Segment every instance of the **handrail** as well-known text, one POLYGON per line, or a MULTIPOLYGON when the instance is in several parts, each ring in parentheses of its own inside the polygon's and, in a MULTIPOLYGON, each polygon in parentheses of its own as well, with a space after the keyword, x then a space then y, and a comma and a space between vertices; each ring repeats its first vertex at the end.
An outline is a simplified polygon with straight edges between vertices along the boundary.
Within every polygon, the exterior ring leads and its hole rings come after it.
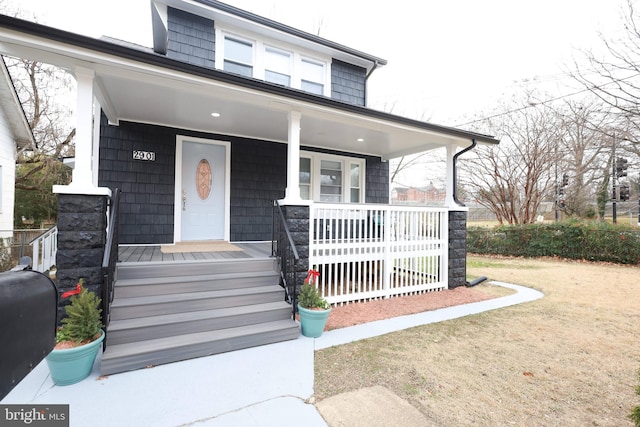
MULTIPOLYGON (((106 333, 110 318, 110 309, 114 294, 114 284, 117 279, 116 274, 116 265, 118 257, 118 245, 119 241, 118 237, 119 223, 119 206, 120 190, 114 189, 110 202, 110 208, 108 218, 107 235, 102 265, 103 284, 102 287, 102 315, 103 325, 106 333)), ((106 348, 107 339, 103 341, 103 348, 106 348)))
POLYGON ((283 213, 280 204, 278 200, 275 200, 275 205, 277 208, 281 222, 281 223, 286 234, 287 239, 292 248, 293 254, 296 260, 299 260, 299 257, 297 249, 290 232, 283 213))
POLYGON ((32 269, 43 273, 50 269, 55 264, 57 249, 57 237, 58 231, 57 226, 53 226, 29 242, 32 247, 32 269))
POLYGON ((294 319, 297 309, 297 303, 296 266, 299 260, 299 254, 283 213, 279 202, 275 199, 273 214, 272 245, 272 256, 277 257, 280 269, 280 276, 287 295, 288 300, 292 306, 292 315, 294 319))

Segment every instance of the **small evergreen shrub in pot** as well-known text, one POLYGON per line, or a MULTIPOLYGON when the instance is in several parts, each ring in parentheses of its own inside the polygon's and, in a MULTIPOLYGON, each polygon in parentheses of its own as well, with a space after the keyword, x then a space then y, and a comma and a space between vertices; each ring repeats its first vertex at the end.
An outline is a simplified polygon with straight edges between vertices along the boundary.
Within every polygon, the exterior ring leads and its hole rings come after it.
POLYGON ((75 289, 71 291, 63 293, 62 298, 71 297, 71 303, 65 308, 66 316, 62 321, 62 326, 56 333, 56 345, 52 351, 46 358, 55 385, 68 385, 76 383, 87 377, 90 373, 99 350, 100 345, 104 339, 104 333, 102 329, 100 299, 92 292, 83 287, 83 280, 80 279, 75 289))
POLYGON ((315 283, 318 276, 318 272, 314 270, 310 270, 298 296, 298 308, 300 319, 302 334, 305 336, 315 338, 319 337, 322 333, 326 324, 329 315, 331 311, 331 307, 328 303, 320 294, 315 283))

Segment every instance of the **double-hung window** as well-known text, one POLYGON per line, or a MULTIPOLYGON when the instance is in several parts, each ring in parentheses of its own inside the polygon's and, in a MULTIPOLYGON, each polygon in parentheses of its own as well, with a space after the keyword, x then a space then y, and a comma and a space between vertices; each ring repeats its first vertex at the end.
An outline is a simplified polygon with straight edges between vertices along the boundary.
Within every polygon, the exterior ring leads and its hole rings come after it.
POLYGON ((264 54, 265 80, 267 81, 285 86, 291 86, 291 53, 278 49, 266 46, 264 54))
POLYGON ((216 68, 229 72, 267 81, 276 84, 294 88, 319 95, 330 96, 331 80, 330 66, 331 58, 295 46, 291 46, 274 40, 267 41, 244 33, 230 32, 226 29, 218 27, 216 31, 216 45, 215 60, 216 68))
POLYGON ((324 95, 324 89, 325 73, 324 64, 307 58, 301 58, 301 89, 308 92, 320 95, 324 95))
POLYGON ((253 43, 249 41, 225 35, 224 38, 224 62, 223 69, 226 71, 242 75, 249 77, 253 77, 253 43))
POLYGON ((300 172, 299 181, 301 198, 326 203, 364 203, 364 171, 365 163, 364 159, 309 152, 302 152, 300 159, 300 172))

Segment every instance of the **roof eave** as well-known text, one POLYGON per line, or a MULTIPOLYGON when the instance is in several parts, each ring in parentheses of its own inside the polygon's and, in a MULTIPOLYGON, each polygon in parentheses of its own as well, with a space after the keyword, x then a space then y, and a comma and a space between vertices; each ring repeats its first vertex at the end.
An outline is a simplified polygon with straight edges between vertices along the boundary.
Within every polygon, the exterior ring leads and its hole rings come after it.
POLYGON ((420 121, 356 105, 349 104, 299 90, 272 84, 259 80, 232 74, 217 70, 186 63, 144 50, 136 49, 118 44, 77 34, 8 16, 0 15, 0 26, 50 40, 71 45, 78 48, 85 49, 168 69, 214 80, 224 83, 252 89, 330 108, 430 131, 465 140, 475 140, 479 143, 486 144, 498 144, 499 140, 492 136, 445 126, 420 121))
MULTIPOLYGON (((177 0, 153 0, 152 3, 153 14, 162 9, 157 6, 160 4, 169 6, 194 13, 196 4, 206 7, 211 11, 216 10, 228 15, 236 17, 241 20, 249 21, 260 26, 266 27, 274 31, 286 34, 346 55, 339 59, 348 61, 348 57, 354 57, 367 63, 366 68, 368 72, 387 64, 387 60, 335 42, 281 23, 216 0, 195 0, 191 1, 177 0)), ((166 24, 163 26, 161 20, 154 18, 153 22, 154 28, 154 42, 163 42, 163 27, 166 29, 166 24)), ((158 47, 161 49, 162 45, 158 47)))

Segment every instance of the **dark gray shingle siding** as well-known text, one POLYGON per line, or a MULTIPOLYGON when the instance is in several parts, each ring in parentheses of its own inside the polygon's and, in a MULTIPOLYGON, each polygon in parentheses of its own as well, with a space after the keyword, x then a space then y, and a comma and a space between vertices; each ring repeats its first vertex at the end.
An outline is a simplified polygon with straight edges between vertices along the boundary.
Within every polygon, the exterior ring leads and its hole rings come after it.
POLYGON ((285 144, 275 143, 244 139, 236 139, 232 141, 231 176, 231 205, 230 212, 231 216, 230 231, 231 239, 239 241, 260 241, 271 240, 272 204, 274 200, 283 198, 286 186, 287 148, 285 144))
POLYGON ((370 157, 366 157, 365 194, 365 203, 372 203, 389 204, 389 162, 384 162, 378 157, 370 157))
POLYGON ((214 21, 169 7, 168 10, 168 44, 167 57, 195 65, 211 68, 214 68, 215 58, 215 38, 214 21))
POLYGON ((341 101, 360 106, 365 106, 366 100, 366 69, 364 68, 349 64, 345 62, 333 59, 331 69, 331 83, 332 87, 331 94, 332 99, 341 101))
POLYGON ((140 124, 123 122, 118 126, 109 126, 103 116, 101 123, 100 158, 99 185, 111 188, 120 188, 122 192, 120 207, 120 242, 124 244, 153 243, 169 243, 173 241, 175 146, 175 134, 166 129, 140 124), (133 150, 153 151, 156 155, 156 161, 147 161, 133 160, 133 150))
MULTIPOLYGON (((183 11, 168 7, 168 42, 167 57, 191 64, 215 69, 215 34, 214 21, 183 11)), ((366 69, 333 58, 331 68, 331 98, 354 105, 366 106, 366 69)))
MULTIPOLYGON (((99 186, 122 189, 120 225, 120 244, 157 244, 173 242, 174 225, 175 163, 176 135, 231 141, 230 222, 230 237, 232 241, 262 241, 271 239, 272 200, 284 198, 286 185, 287 148, 284 144, 176 129, 144 124, 121 122, 119 126, 110 126, 103 115, 101 125, 99 186), (156 152, 156 162, 133 160, 133 149, 156 152)), ((388 164, 377 157, 353 155, 353 157, 366 158, 366 203, 388 203, 388 164)), ((302 147, 303 150, 348 156, 349 153, 302 147)))

